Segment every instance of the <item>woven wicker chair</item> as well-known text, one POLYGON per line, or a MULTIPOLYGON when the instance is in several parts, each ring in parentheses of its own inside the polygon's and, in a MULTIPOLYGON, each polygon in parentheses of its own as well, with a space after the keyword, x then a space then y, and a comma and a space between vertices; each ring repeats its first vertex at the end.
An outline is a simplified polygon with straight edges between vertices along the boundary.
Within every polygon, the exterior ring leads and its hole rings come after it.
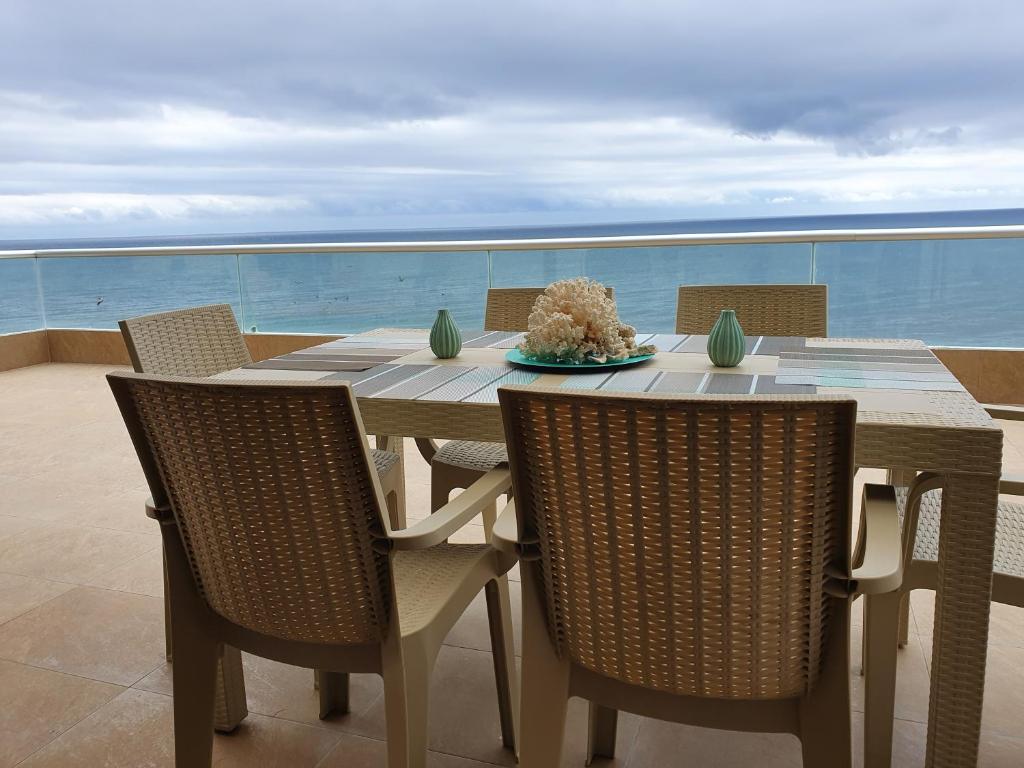
POLYGON ((709 334, 722 309, 734 309, 745 334, 749 336, 784 336, 827 337, 828 300, 827 286, 822 284, 799 284, 795 285, 685 285, 678 288, 676 332, 683 334, 709 334))
MULTIPOLYGON (((119 325, 134 368, 139 373, 169 376, 206 377, 251 363, 252 359, 230 306, 222 304, 204 306, 143 316, 120 321, 119 325)), ((241 658, 236 649, 227 646, 218 673, 223 679, 218 689, 226 698, 218 698, 216 729, 223 732, 232 731, 247 714, 241 658)), ((380 450, 372 453, 384 489, 393 528, 405 527, 401 488, 402 480, 399 457, 396 453, 380 450)), ((170 632, 170 599, 165 577, 165 623, 167 660, 172 661, 172 640, 170 632)), ((332 711, 346 708, 344 692, 334 690, 334 704, 324 699, 320 717, 325 717, 332 711)))
MULTIPOLYGON (((508 461, 505 446, 500 443, 458 440, 450 441, 439 447, 433 440, 419 439, 416 443, 425 460, 431 464, 431 509, 438 509, 447 502, 453 490, 468 487, 487 471, 508 461)), ((484 327, 484 331, 504 331, 519 332, 527 329, 529 316, 537 299, 544 291, 545 287, 527 287, 523 288, 489 288, 487 292, 484 327)), ((606 287, 608 298, 614 298, 614 288, 606 287)))
MULTIPOLYGON (((252 359, 230 306, 223 303, 155 314, 119 321, 119 325, 134 368, 137 372, 169 376, 207 377, 251 363, 252 359)), ((396 452, 376 450, 372 453, 388 503, 388 512, 394 528, 405 527, 405 514, 401 502, 403 496, 400 457, 396 452)))
MULTIPOLYGON (((113 373, 107 376, 153 493, 150 514, 160 521, 172 598, 175 761, 178 768, 210 766, 212 758, 216 658, 223 643, 286 663, 317 668, 346 679, 351 672, 379 673, 384 680, 389 767, 426 766, 428 693, 431 670, 446 634, 481 589, 493 595, 514 558, 500 556, 490 545, 447 545, 446 539, 510 489, 508 470, 493 470, 447 506, 412 528, 391 531, 380 486, 352 391, 345 382, 270 383, 230 382, 113 373)), ((492 625, 501 710, 514 718, 517 702, 508 602, 499 624, 492 625)), ((504 739, 515 744, 515 723, 504 739)))
POLYGON ((524 615, 520 763, 531 768, 559 767, 568 696, 579 696, 600 705, 596 712, 613 727, 616 709, 689 724, 735 730, 795 733, 802 741, 805 765, 837 767, 851 764, 849 680, 849 612, 853 594, 891 591, 899 586, 901 561, 894 489, 867 485, 864 498, 869 540, 861 566, 851 569, 851 504, 856 403, 837 399, 752 396, 744 398, 577 394, 528 387, 499 389, 515 495, 495 526, 493 541, 501 551, 520 552, 524 615))
MULTIPOLYGON (((865 602, 865 639, 862 658, 862 673, 866 675, 869 688, 874 680, 875 699, 866 708, 865 732, 866 740, 866 765, 884 767, 891 764, 897 657, 897 648, 907 645, 909 632, 910 592, 917 589, 937 590, 939 538, 942 502, 942 476, 923 472, 912 480, 910 486, 896 489, 903 544, 904 578, 899 593, 869 597, 865 602)), ((992 601, 1024 608, 1024 504, 1000 499, 998 506, 991 595, 992 601)), ((1000 493, 1024 497, 1024 477, 1003 477, 1000 483, 1000 493)), ((995 406, 987 409, 995 419, 1024 420, 1024 409, 995 406)))

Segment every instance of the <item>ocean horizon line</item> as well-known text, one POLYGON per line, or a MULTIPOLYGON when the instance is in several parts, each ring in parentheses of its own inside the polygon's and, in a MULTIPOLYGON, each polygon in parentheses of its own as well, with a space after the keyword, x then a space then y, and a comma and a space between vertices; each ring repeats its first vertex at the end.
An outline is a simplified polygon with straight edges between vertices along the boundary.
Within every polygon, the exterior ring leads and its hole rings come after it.
POLYGON ((556 224, 421 228, 341 229, 109 237, 37 238, 0 239, 0 250, 43 250, 51 248, 96 247, 141 247, 159 245, 180 246, 272 243, 293 244, 320 242, 377 242, 393 240, 417 241, 529 239, 723 233, 766 232, 816 230, 924 228, 942 226, 992 226, 1024 224, 1024 208, 879 213, 823 214, 792 216, 684 219, 612 222, 596 224, 556 224))

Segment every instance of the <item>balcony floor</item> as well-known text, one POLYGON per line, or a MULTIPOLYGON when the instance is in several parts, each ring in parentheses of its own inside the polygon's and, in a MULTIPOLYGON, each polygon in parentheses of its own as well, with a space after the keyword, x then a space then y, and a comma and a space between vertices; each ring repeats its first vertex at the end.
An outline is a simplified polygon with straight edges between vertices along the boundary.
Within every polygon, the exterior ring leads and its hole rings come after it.
MULTIPOLYGON (((108 366, 51 364, 0 373, 0 689, 5 694, 0 716, 0 767, 172 765, 170 675, 163 659, 160 540, 154 523, 143 515, 144 481, 103 376, 108 366)), ((247 656, 245 664, 250 715, 235 734, 215 738, 215 765, 357 768, 384 765, 382 685, 374 675, 353 675, 352 713, 326 722, 317 719, 311 671, 247 656)), ((468 768, 514 764, 510 754, 500 749, 486 617, 480 598, 449 636, 436 668, 430 730, 431 768, 468 768)), ((695 766, 800 766, 800 749, 795 737, 715 732, 623 715, 620 722, 618 759, 594 765, 652 768, 683 764, 695 766)), ((993 604, 981 766, 1024 765, 1024 610, 993 604)), ((895 754, 896 766, 921 766, 925 742, 933 592, 914 592, 910 645, 900 653, 895 754)), ((407 454, 409 519, 423 518, 428 508, 429 469, 410 444, 407 454)), ((564 765, 583 766, 585 706, 576 699, 571 709, 564 765)), ((1007 424, 1006 471, 1024 474, 1024 423, 1007 424)), ((860 610, 855 609, 854 670, 859 666, 860 610)), ((862 683, 854 672, 854 710, 861 710, 862 683)), ((482 541, 482 527, 472 525, 459 537, 482 541)), ((514 609, 518 609, 518 584, 512 584, 514 609)), ((855 739, 860 735, 861 717, 855 713, 855 739)))

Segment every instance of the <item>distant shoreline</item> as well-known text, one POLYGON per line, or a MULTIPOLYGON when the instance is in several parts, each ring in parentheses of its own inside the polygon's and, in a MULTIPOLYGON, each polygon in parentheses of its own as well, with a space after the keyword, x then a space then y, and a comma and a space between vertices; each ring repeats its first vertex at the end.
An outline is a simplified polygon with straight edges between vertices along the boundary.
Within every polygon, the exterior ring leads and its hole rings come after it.
POLYGON ((0 250, 90 247, 139 247, 150 246, 333 242, 373 242, 397 240, 420 241, 620 236, 779 231, 892 228, 915 228, 941 226, 991 226, 1024 224, 1024 208, 944 211, 905 213, 853 214, 631 222, 600 224, 479 227, 420 229, 333 230, 93 238, 40 238, 0 240, 0 250))

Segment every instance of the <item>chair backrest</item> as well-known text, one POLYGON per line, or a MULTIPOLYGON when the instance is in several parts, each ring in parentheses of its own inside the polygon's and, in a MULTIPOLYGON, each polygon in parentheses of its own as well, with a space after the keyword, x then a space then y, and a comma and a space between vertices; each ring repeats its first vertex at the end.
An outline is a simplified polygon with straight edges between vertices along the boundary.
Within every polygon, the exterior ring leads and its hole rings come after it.
POLYGON ((786 336, 827 337, 828 299, 827 284, 798 284, 794 285, 683 285, 678 288, 676 334, 709 334, 722 309, 734 309, 745 334, 749 336, 786 336))
POLYGON ((135 371, 157 375, 205 377, 253 362, 230 306, 222 304, 197 307, 149 315, 120 321, 119 325, 135 371))
POLYGON ((549 636, 560 657, 614 680, 674 694, 733 699, 789 698, 803 695, 815 685, 837 603, 826 591, 828 573, 850 573, 850 515, 856 402, 787 396, 676 398, 657 395, 570 394, 559 390, 513 387, 499 389, 522 543, 537 542, 531 555, 539 558, 549 636))
MULTIPOLYGON (((485 311, 484 331, 506 331, 515 332, 528 330, 528 318, 538 297, 545 291, 545 287, 527 287, 523 288, 488 288, 485 311)), ((606 291, 608 297, 614 299, 614 287, 607 286, 606 291)))
POLYGON ((321 643, 352 644, 379 642, 389 621, 391 585, 386 548, 374 544, 386 535, 381 515, 381 494, 356 405, 347 382, 266 383, 234 382, 115 373, 107 376, 146 474, 156 504, 171 506, 190 563, 197 588, 214 612, 247 629, 282 639, 321 643))

